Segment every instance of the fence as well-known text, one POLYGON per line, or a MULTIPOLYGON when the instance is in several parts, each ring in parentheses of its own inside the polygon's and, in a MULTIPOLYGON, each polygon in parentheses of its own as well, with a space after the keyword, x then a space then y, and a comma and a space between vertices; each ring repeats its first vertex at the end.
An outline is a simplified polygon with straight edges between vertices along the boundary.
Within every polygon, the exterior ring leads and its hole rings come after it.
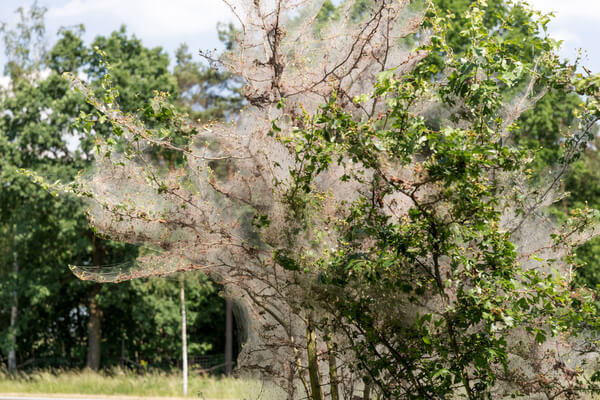
MULTIPOLYGON (((219 354, 194 356, 188 357, 188 365, 191 371, 198 373, 220 374, 225 372, 225 356, 223 352, 219 354)), ((76 361, 58 357, 35 357, 27 360, 17 365, 17 369, 22 370, 30 370, 50 368, 60 368, 64 369, 79 368, 83 366, 80 360, 76 361)), ((160 363, 154 363, 150 360, 143 364, 127 358, 120 358, 120 366, 138 370, 143 370, 147 368, 181 368, 182 363, 181 359, 173 358, 168 360, 162 359, 160 363)), ((0 366, 2 366, 2 359, 0 359, 0 366)), ((235 360, 231 366, 235 367, 235 360)))

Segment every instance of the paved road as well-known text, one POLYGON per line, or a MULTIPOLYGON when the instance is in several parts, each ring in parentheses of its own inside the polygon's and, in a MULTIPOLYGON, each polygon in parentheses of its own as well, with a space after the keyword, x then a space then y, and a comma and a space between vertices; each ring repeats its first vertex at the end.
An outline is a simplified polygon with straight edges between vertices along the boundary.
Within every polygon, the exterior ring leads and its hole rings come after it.
MULTIPOLYGON (((216 400, 214 399, 190 396, 185 398, 177 397, 157 397, 151 396, 143 397, 120 395, 115 395, 105 396, 99 395, 55 394, 19 394, 7 393, 1 394, 0 392, 0 400, 190 400, 194 399, 205 400, 216 400)), ((236 399, 228 399, 232 400, 236 399)))
POLYGON ((33 394, 29 395, 5 394, 0 394, 0 400, 191 400, 192 398, 204 400, 215 400, 202 397, 194 397, 180 398, 172 397, 145 397, 125 396, 113 395, 109 396, 93 395, 59 395, 61 394, 53 395, 37 395, 33 394))
POLYGON ((12 396, 4 396, 0 395, 0 400, 98 400, 98 398, 93 399, 87 398, 75 398, 71 397, 67 398, 55 397, 41 397, 37 396, 31 397, 26 397, 18 396, 20 397, 12 396))
POLYGON ((93 399, 89 398, 80 397, 74 398, 76 397, 70 397, 66 398, 62 397, 49 397, 31 396, 27 397, 19 396, 6 396, 0 395, 0 400, 100 400, 97 397, 93 399))
MULTIPOLYGON (((191 400, 190 396, 186 399, 182 398, 143 397, 123 396, 116 395, 108 396, 92 396, 86 397, 86 395, 22 395, 0 394, 0 400, 191 400)), ((200 398, 204 400, 209 400, 211 399, 200 398)))

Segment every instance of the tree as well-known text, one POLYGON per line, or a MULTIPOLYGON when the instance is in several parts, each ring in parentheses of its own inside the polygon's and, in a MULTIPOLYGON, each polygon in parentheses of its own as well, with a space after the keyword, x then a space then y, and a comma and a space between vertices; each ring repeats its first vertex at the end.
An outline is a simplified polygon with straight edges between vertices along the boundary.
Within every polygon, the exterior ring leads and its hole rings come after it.
MULTIPOLYGON (((555 161, 559 156, 561 150, 563 131, 574 123, 574 114, 581 100, 579 96, 559 88, 552 88, 531 109, 524 112, 519 119, 519 130, 513 135, 516 142, 534 151, 536 162, 532 165, 533 173, 543 180, 555 166, 555 161)), ((563 187, 568 195, 553 207, 553 215, 562 220, 567 218, 571 209, 584 206, 587 202, 590 207, 597 209, 592 192, 599 190, 595 182, 599 181, 595 173, 598 169, 589 168, 597 157, 596 152, 593 147, 582 154, 581 159, 576 161, 563 175, 563 187)), ((600 257, 599 238, 594 238, 577 249, 577 265, 586 265, 576 277, 577 283, 594 289, 598 284, 598 268, 600 257)), ((433 2, 442 10, 449 10, 455 17, 447 37, 448 43, 457 54, 462 54, 465 47, 465 38, 459 34, 464 28, 467 21, 465 17, 471 1, 457 0, 437 0, 433 2)), ((490 29, 495 29, 501 19, 510 14, 520 22, 523 28, 531 23, 526 13, 522 13, 518 9, 510 8, 504 0, 488 1, 488 6, 485 10, 483 23, 490 29)), ((535 36, 531 36, 529 30, 521 28, 507 33, 510 40, 531 43, 540 39, 535 36)), ((518 56, 529 60, 532 54, 527 48, 518 56)), ((434 56, 431 61, 440 66, 440 58, 434 56)))
MULTIPOLYGON (((220 280, 246 313, 247 340, 239 360, 248 368, 258 369, 286 389, 289 398, 351 397, 360 389, 365 397, 419 399, 464 396, 470 399, 543 394, 548 398, 581 398, 599 390, 592 362, 597 355, 598 323, 589 291, 571 289, 572 248, 593 235, 587 230, 596 215, 588 209, 580 210, 558 228, 542 214, 554 197, 561 175, 584 149, 600 116, 598 77, 583 77, 555 55, 556 42, 545 35, 546 18, 520 5, 491 32, 484 24, 485 2, 476 3, 465 16, 465 51, 458 57, 446 43, 447 20, 432 13, 425 18, 427 30, 420 30, 421 16, 406 17, 405 2, 359 2, 371 12, 355 14, 351 1, 324 27, 313 27, 321 9, 278 1, 271 7, 255 2, 239 6, 243 38, 221 61, 248 83, 244 91, 250 106, 237 124, 199 127, 190 123, 159 94, 145 110, 144 121, 119 110, 115 88, 109 89, 102 102, 73 75, 70 80, 98 111, 85 121, 107 120, 115 138, 98 138, 97 173, 90 181, 80 180, 69 188, 91 199, 90 223, 114 239, 141 242, 160 251, 137 258, 141 268, 129 271, 76 270, 81 278, 108 282, 198 268, 220 280), (547 183, 531 180, 530 153, 512 141, 519 115, 541 98, 547 88, 586 95, 571 131, 565 137, 558 171, 547 183), (181 162, 170 169, 150 158, 154 148, 180 151, 181 162), (178 147, 169 140, 170 132, 184 130, 191 140, 178 147), (531 44, 509 38, 516 29, 541 38, 531 44), (410 38, 425 41, 417 50, 408 51, 399 44, 410 38), (431 54, 444 54, 444 71, 424 58, 431 54), (533 58, 520 58, 526 48, 533 51, 533 58), (528 25, 510 15, 526 15, 528 25)), ((107 74, 104 87, 112 87, 107 74)))
MULTIPOLYGON (((600 165, 599 155, 597 149, 597 138, 587 150, 585 155, 573 165, 572 173, 567 176, 564 182, 564 189, 571 194, 558 204, 558 208, 562 215, 569 213, 567 209, 589 207, 595 209, 600 209, 598 202, 599 187, 595 184, 600 165)), ((576 264, 583 266, 578 269, 576 278, 579 282, 597 290, 599 289, 600 281, 600 271, 598 264, 600 249, 598 240, 596 238, 579 247, 576 252, 576 264)))
MULTIPOLYGON (((139 102, 153 98, 155 89, 177 93, 176 79, 168 69, 168 55, 159 49, 147 49, 137 38, 128 36, 124 28, 106 37, 99 37, 89 46, 81 38, 84 28, 61 29, 57 43, 47 50, 44 41, 44 8, 34 6, 27 11, 19 9, 20 20, 15 30, 4 24, 1 31, 8 62, 6 70, 10 75, 10 85, 0 92, 0 188, 0 359, 13 369, 17 366, 68 367, 118 365, 122 357, 131 361, 156 360, 156 367, 168 368, 177 365, 180 332, 177 306, 173 317, 169 314, 178 303, 179 285, 173 282, 129 282, 111 287, 76 280, 67 265, 127 265, 133 263, 138 251, 136 247, 110 241, 93 231, 85 219, 83 202, 74 198, 55 198, 18 172, 24 167, 52 180, 70 181, 91 166, 95 139, 75 124, 80 112, 90 112, 84 97, 68 89, 70 84, 59 75, 68 71, 87 76, 89 84, 102 94, 101 78, 106 72, 94 47, 99 47, 110 60, 128 59, 111 71, 120 85, 124 110, 135 112, 139 102)), ((202 276, 188 276, 191 287, 187 288, 190 341, 190 354, 197 355, 220 349, 223 343, 217 324, 224 323, 224 301, 218 297, 219 288, 202 276)))
POLYGON ((7 352, 9 368, 15 370, 19 356, 25 356, 24 346, 27 340, 44 343, 47 332, 41 331, 30 337, 22 334, 26 327, 34 325, 31 310, 47 311, 51 282, 61 280, 61 270, 52 268, 70 256, 79 257, 81 249, 76 227, 77 223, 86 230, 84 218, 74 219, 69 214, 78 202, 67 198, 59 205, 45 192, 18 173, 18 168, 32 168, 40 173, 73 180, 72 166, 78 162, 73 160, 61 135, 68 133, 67 121, 59 115, 67 108, 77 112, 77 99, 85 107, 81 97, 68 90, 68 85, 56 76, 51 76, 40 84, 40 69, 43 62, 45 51, 40 45, 43 41, 43 17, 45 9, 34 6, 27 12, 19 8, 20 20, 16 30, 9 30, 3 25, 2 35, 9 61, 6 70, 10 75, 11 81, 9 88, 2 90, 1 97, 3 111, 0 121, 0 129, 3 146, 3 157, 0 163, 0 178, 2 187, 0 212, 3 231, 6 236, 2 250, 3 265, 10 265, 13 273, 4 276, 10 284, 1 294, 6 298, 2 303, 11 307, 3 307, 0 313, 4 316, 8 309, 11 322, 1 325, 10 329, 2 333, 3 339, 9 336, 8 345, 2 349, 7 352), (52 241, 59 243, 69 242, 72 247, 68 256, 65 247, 51 245, 52 241), (47 111, 52 108, 59 114, 53 115, 47 111), (69 218, 73 223, 65 223, 69 218), (19 348, 22 354, 16 354, 19 348))
MULTIPOLYGON (((578 95, 564 91, 560 88, 552 88, 530 109, 524 112, 519 118, 519 129, 514 136, 514 141, 534 151, 536 161, 532 166, 533 173, 544 180, 550 170, 554 169, 556 160, 559 156, 563 131, 573 124, 574 114, 581 100, 578 95)), ((597 178, 589 174, 595 170, 590 168, 584 176, 578 176, 586 168, 582 166, 593 161, 595 151, 591 149, 582 154, 582 159, 577 162, 563 174, 563 184, 568 196, 553 208, 553 213, 558 218, 564 220, 568 215, 570 209, 593 199, 589 195, 590 189, 595 190, 597 178)), ((492 0, 487 2, 483 17, 483 23, 489 29, 495 31, 500 25, 502 20, 513 19, 520 24, 520 28, 502 33, 505 41, 516 43, 520 41, 533 44, 540 41, 540 37, 534 35, 526 27, 532 23, 529 15, 518 8, 510 7, 510 3, 503 0, 492 0)), ((462 55, 467 47, 467 39, 460 34, 468 23, 466 16, 473 0, 433 0, 438 9, 451 13, 453 17, 446 36, 448 44, 457 56, 462 55)), ((593 289, 598 284, 596 267, 600 258, 598 238, 594 238, 577 250, 578 265, 588 265, 577 277, 577 282, 593 289)), ((323 24, 330 18, 337 18, 336 7, 330 2, 325 2, 319 15, 323 24)), ((430 67, 428 62, 439 68, 443 65, 443 59, 439 54, 431 53, 421 67, 430 67)), ((530 48, 526 49, 513 45, 513 50, 519 52, 519 58, 531 61, 533 54, 530 48)), ((354 7, 359 12, 364 12, 364 4, 369 0, 363 0, 354 7)), ((514 87, 505 89, 508 97, 514 96, 514 87)))
MULTIPOLYGON (((243 84, 237 79, 229 74, 201 63, 192 61, 192 57, 187 46, 184 44, 178 48, 176 55, 176 64, 174 68, 174 75, 177 80, 179 95, 176 102, 182 109, 189 113, 191 118, 204 121, 229 120, 233 119, 243 106, 243 97, 238 93, 243 84)), ((225 35, 222 40, 227 40, 225 35)), ((221 31, 224 36, 225 31, 221 31)))

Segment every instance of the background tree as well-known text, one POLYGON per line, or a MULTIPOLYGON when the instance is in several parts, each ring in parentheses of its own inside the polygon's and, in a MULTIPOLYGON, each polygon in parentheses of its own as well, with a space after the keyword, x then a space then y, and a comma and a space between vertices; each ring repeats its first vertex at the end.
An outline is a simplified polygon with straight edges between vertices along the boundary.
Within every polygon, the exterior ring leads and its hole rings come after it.
MULTIPOLYGON (((200 62, 194 62, 187 46, 183 44, 178 49, 176 55, 176 62, 173 73, 177 80, 179 95, 176 102, 182 109, 189 113, 191 118, 203 121, 234 120, 244 104, 243 98, 240 93, 243 82, 230 74, 200 62)), ((225 36, 222 40, 228 40, 225 36)))
MULTIPOLYGON (((1 198, 0 210, 2 278, 0 316, 0 360, 11 358, 10 365, 63 367, 87 365, 93 367, 119 365, 124 357, 134 366, 143 360, 155 362, 155 366, 170 367, 176 364, 180 340, 177 283, 150 280, 126 283, 109 287, 80 281, 68 270, 67 265, 130 265, 138 253, 137 247, 120 244, 103 238, 90 229, 84 215, 84 204, 76 199, 54 198, 17 172, 22 168, 28 168, 50 179, 70 181, 91 165, 95 139, 75 123, 79 113, 91 110, 84 97, 69 90, 69 84, 60 75, 70 70, 87 77, 89 83, 101 93, 101 79, 107 72, 94 47, 104 49, 104 54, 112 60, 126 59, 111 71, 121 86, 124 108, 131 112, 137 112, 138 101, 148 101, 159 91, 171 91, 176 98, 178 91, 176 78, 168 69, 169 59, 161 49, 146 49, 138 39, 128 36, 124 28, 106 37, 98 37, 89 46, 82 41, 83 26, 60 30, 57 43, 50 50, 45 47, 43 18, 45 10, 35 5, 27 11, 19 9, 20 22, 15 31, 4 25, 2 30, 11 82, 1 93, 0 139, 2 155, 0 162, 1 198)), ((191 355, 199 355, 208 352, 221 352, 223 347, 224 303, 218 295, 219 288, 199 275, 188 277, 188 313, 191 355)))

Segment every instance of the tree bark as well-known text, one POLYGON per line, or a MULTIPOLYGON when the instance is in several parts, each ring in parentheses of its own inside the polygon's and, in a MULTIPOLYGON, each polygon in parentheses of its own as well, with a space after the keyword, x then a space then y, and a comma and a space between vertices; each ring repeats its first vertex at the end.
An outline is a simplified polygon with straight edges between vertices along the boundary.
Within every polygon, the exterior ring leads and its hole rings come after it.
POLYGON ((10 321, 9 340, 10 346, 8 354, 8 368, 9 372, 14 373, 16 370, 16 328, 18 313, 18 304, 17 281, 19 273, 19 266, 16 251, 13 256, 14 282, 15 286, 13 290, 13 301, 11 306, 10 321))
POLYGON ((99 291, 99 285, 94 285, 91 294, 89 309, 89 318, 87 326, 88 342, 87 362, 86 367, 96 371, 100 368, 101 354, 101 327, 102 311, 97 301, 96 297, 99 291))
POLYGON ((329 365, 329 371, 331 400, 339 400, 338 378, 337 375, 337 367, 334 348, 333 343, 329 337, 327 340, 328 357, 329 365))
POLYGON ((183 380, 182 384, 183 386, 183 396, 187 396, 188 386, 188 370, 187 347, 187 323, 186 318, 185 297, 184 278, 181 274, 180 281, 180 296, 181 306, 182 328, 182 358, 183 380))
MULTIPOLYGON (((96 284, 91 287, 89 305, 89 318, 87 326, 88 346, 86 367, 96 371, 100 368, 101 358, 101 332, 102 310, 98 302, 97 296, 100 291, 100 285, 96 284)), ((104 263, 104 250, 101 239, 93 235, 92 240, 93 250, 92 259, 95 266, 102 266, 104 263)))
POLYGON ((316 337, 316 331, 309 316, 307 318, 306 326, 307 348, 307 353, 309 374, 311 390, 311 400, 322 400, 323 398, 321 387, 319 366, 318 363, 317 344, 316 337))
POLYGON ((225 340, 225 362, 226 376, 230 376, 232 372, 232 350, 233 346, 232 335, 233 326, 232 321, 232 303, 230 298, 226 298, 226 310, 225 331, 226 335, 225 340))
POLYGON ((363 394, 363 399, 366 400, 370 400, 371 396, 371 382, 369 381, 368 380, 365 384, 363 394))
POLYGON ((124 369, 125 367, 125 342, 124 338, 121 338, 121 354, 120 363, 121 369, 124 369))

